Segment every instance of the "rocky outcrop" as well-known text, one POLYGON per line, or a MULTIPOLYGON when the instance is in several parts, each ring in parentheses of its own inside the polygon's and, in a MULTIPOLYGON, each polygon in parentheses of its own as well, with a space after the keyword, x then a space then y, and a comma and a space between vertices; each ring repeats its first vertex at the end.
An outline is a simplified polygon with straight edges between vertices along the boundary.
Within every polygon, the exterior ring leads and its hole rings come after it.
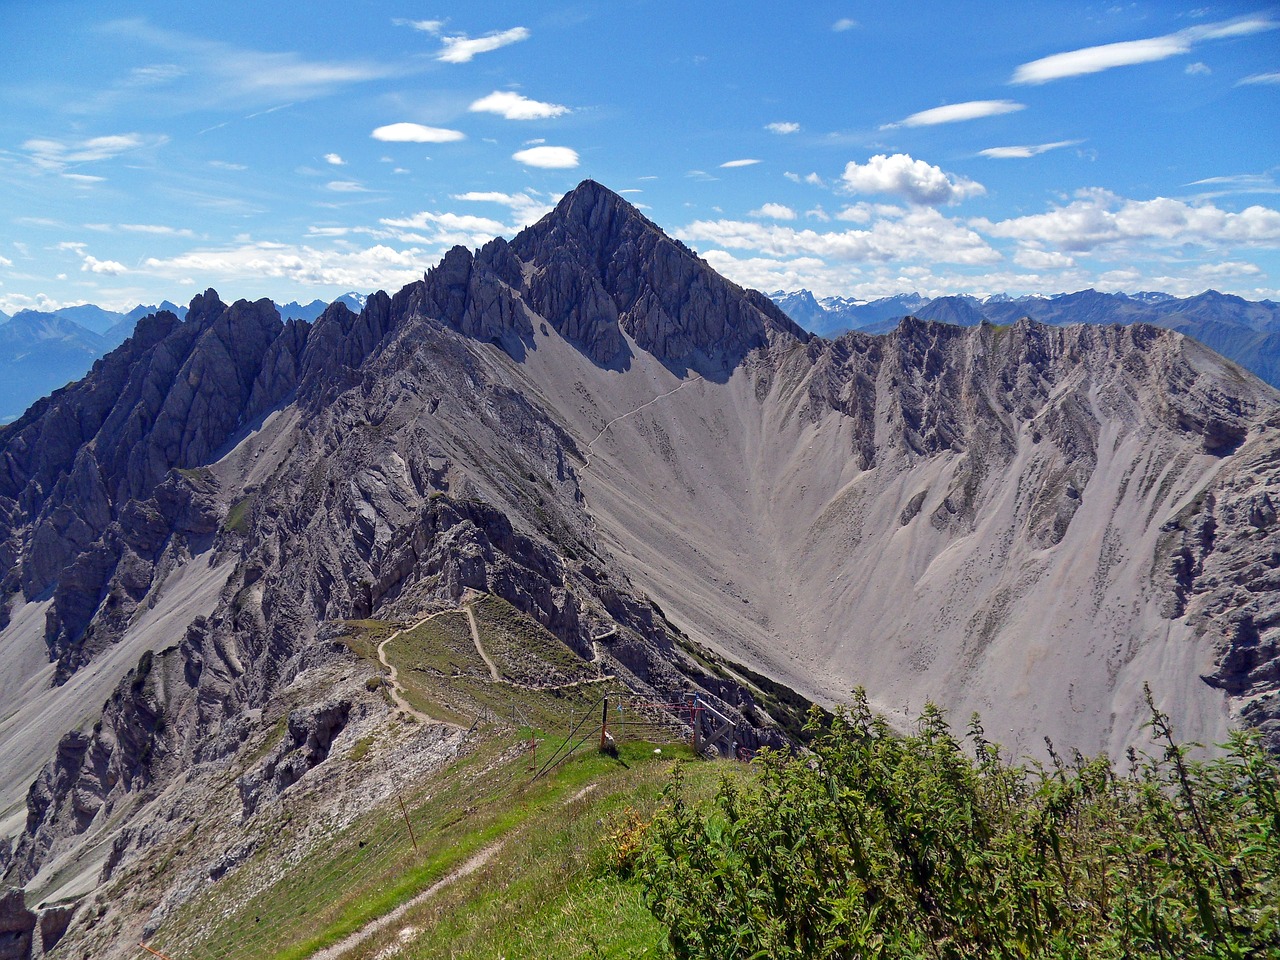
POLYGON ((30 960, 37 918, 35 913, 26 908, 23 892, 19 889, 8 888, 0 896, 0 960, 30 960))
POLYGON ((681 243, 668 237, 621 197, 589 179, 563 198, 554 212, 516 237, 510 248, 521 262, 534 266, 522 294, 531 308, 603 366, 626 366, 627 347, 619 331, 624 332, 642 349, 676 368, 690 369, 720 380, 748 354, 782 336, 804 343, 810 337, 762 294, 742 289, 719 275, 681 243))

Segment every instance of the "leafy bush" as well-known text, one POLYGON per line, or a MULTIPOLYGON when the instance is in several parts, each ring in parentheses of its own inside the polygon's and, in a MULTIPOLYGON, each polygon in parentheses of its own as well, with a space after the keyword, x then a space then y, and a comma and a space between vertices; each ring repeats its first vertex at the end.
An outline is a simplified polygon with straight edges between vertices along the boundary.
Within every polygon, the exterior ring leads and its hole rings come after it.
POLYGON ((1235 733, 1221 757, 1195 763, 1171 735, 1167 719, 1151 705, 1156 756, 1131 754, 1127 772, 1103 758, 1054 759, 1050 767, 1022 767, 1004 760, 974 717, 966 746, 952 734, 938 708, 926 707, 913 736, 895 736, 858 690, 853 704, 816 735, 808 756, 767 753, 756 761, 759 778, 745 786, 726 779, 712 803, 696 808, 683 797, 678 777, 669 789, 666 809, 650 824, 635 870, 652 912, 667 928, 670 951, 678 958, 977 958, 1280 957, 1280 769, 1251 736, 1235 733))

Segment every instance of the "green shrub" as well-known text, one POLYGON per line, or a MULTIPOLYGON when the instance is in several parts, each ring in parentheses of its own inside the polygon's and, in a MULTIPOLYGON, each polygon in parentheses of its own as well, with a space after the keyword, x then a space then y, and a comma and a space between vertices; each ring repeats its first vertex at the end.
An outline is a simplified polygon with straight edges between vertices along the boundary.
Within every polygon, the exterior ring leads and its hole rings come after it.
POLYGON ((1009 763, 986 740, 975 716, 965 749, 936 707, 927 707, 912 736, 894 735, 858 691, 853 704, 814 737, 811 755, 764 754, 757 762, 759 778, 746 786, 727 780, 712 803, 698 808, 683 799, 678 779, 670 787, 666 809, 650 825, 635 870, 653 914, 667 927, 670 951, 678 958, 973 958, 1280 957, 1280 769, 1252 737, 1236 733, 1220 758, 1193 763, 1153 705, 1150 725, 1159 754, 1132 758, 1125 773, 1103 758, 1027 768, 1009 763))

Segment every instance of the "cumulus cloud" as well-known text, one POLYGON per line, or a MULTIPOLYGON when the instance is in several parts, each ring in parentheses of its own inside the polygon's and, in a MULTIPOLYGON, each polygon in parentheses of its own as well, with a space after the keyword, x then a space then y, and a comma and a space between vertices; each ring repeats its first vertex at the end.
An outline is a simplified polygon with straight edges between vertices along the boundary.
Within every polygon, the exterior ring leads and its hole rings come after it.
POLYGON ((782 204, 766 202, 760 208, 750 211, 749 215, 753 217, 781 220, 794 220, 797 216, 796 212, 791 208, 782 204))
POLYGON ((511 91, 496 91, 471 103, 469 110, 473 112, 487 112, 496 114, 510 120, 533 120, 553 118, 571 112, 569 107, 557 104, 537 101, 511 91))
POLYGON ((83 254, 81 270, 108 276, 116 276, 127 272, 127 268, 122 264, 113 260, 99 260, 91 255, 83 254))
POLYGON ((571 148, 558 146, 536 146, 518 151, 512 155, 515 160, 528 166, 549 169, 568 169, 577 167, 579 163, 579 154, 571 148))
POLYGON ((760 159, 736 159, 719 164, 721 168, 736 168, 749 166, 761 163, 760 159))
POLYGON ((1234 214, 1209 203, 1193 205, 1183 201, 1160 197, 1145 201, 1122 198, 1106 190, 1079 190, 1076 200, 1047 212, 995 222, 983 219, 974 220, 971 225, 992 235, 1027 242, 1037 247, 1045 243, 1070 252, 1087 252, 1105 246, 1138 241, 1159 246, 1205 245, 1275 246, 1280 240, 1280 211, 1256 205, 1234 214))
POLYGON ((773 122, 766 125, 764 129, 777 134, 783 135, 797 133, 800 129, 800 124, 796 122, 773 122))
POLYGON ((825 187, 825 182, 815 171, 803 176, 797 173, 788 171, 782 175, 787 179, 798 184, 806 184, 821 187, 825 187))
POLYGON ((501 233, 506 229, 503 223, 489 218, 448 212, 439 213, 424 211, 406 218, 383 218, 378 222, 392 228, 420 230, 442 227, 446 230, 466 234, 473 242, 478 238, 482 243, 501 233))
POLYGON ((522 227, 535 222, 552 209, 550 205, 524 192, 512 194, 493 191, 471 191, 458 195, 454 195, 452 199, 470 202, 481 202, 498 204, 508 207, 515 224, 522 227))
POLYGON ((324 155, 324 160, 331 165, 340 166, 345 165, 346 161, 339 155, 335 153, 329 153, 324 155))
POLYGON ((982 237, 965 225, 944 217, 933 208, 915 208, 898 220, 879 220, 868 229, 824 232, 781 225, 728 220, 696 221, 680 231, 681 237, 694 242, 705 242, 731 249, 749 250, 772 257, 808 256, 843 262, 884 262, 921 259, 936 262, 976 265, 996 263, 1002 258, 982 237))
POLYGON ((388 142, 439 143, 453 142, 465 139, 465 134, 459 131, 408 122, 400 122, 378 127, 372 131, 371 136, 375 139, 388 142))
POLYGON ((1277 28, 1280 22, 1264 16, 1249 16, 1189 28, 1161 36, 1088 47, 1044 57, 1018 66, 1010 82, 1016 84, 1040 84, 1060 79, 1096 73, 1119 67, 1154 62, 1189 53, 1193 46, 1201 41, 1242 36, 1277 28))
POLYGON ((981 156, 998 159, 1021 158, 1030 158, 1057 149, 1077 145, 1084 141, 1078 140, 1066 140, 1036 145, 1024 145, 995 147, 978 151, 981 156))
POLYGON ((915 113, 898 122, 882 125, 881 129, 892 129, 900 127, 930 126, 976 119, 1015 112, 1025 109, 1025 105, 1011 100, 980 100, 947 105, 926 110, 915 113))
POLYGON ((516 27, 503 31, 495 31, 478 38, 470 38, 465 35, 449 36, 441 37, 443 48, 437 56, 437 60, 448 63, 468 63, 478 54, 492 51, 526 39, 530 36, 530 31, 524 27, 516 27))
POLYGON ((913 203, 928 206, 953 204, 972 196, 979 196, 986 192, 982 185, 966 178, 949 176, 938 167, 902 154, 887 156, 882 154, 871 157, 864 165, 851 161, 846 165, 842 178, 843 188, 855 193, 884 193, 898 195, 913 203))
POLYGON ((1014 260, 1018 265, 1034 270, 1055 270, 1069 268, 1075 265, 1075 261, 1071 257, 1056 251, 1045 251, 1025 246, 1014 253, 1014 260))

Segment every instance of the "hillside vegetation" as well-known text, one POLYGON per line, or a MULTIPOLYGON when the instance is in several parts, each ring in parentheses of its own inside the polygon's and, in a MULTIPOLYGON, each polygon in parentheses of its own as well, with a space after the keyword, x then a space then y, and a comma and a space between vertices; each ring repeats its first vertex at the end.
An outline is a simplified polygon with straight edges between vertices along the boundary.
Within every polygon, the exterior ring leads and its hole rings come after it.
POLYGON ((709 806, 689 801, 677 780, 632 866, 653 912, 666 926, 671 954, 680 958, 973 958, 1280 957, 1280 769, 1253 739, 1237 734, 1220 758, 1194 763, 1149 700, 1155 755, 1131 755, 1127 768, 1081 757, 1031 769, 1010 763, 986 740, 975 718, 966 748, 934 707, 925 711, 913 736, 895 736, 860 695, 812 744, 813 755, 796 758, 774 754, 759 759, 751 782, 726 780, 709 806))

